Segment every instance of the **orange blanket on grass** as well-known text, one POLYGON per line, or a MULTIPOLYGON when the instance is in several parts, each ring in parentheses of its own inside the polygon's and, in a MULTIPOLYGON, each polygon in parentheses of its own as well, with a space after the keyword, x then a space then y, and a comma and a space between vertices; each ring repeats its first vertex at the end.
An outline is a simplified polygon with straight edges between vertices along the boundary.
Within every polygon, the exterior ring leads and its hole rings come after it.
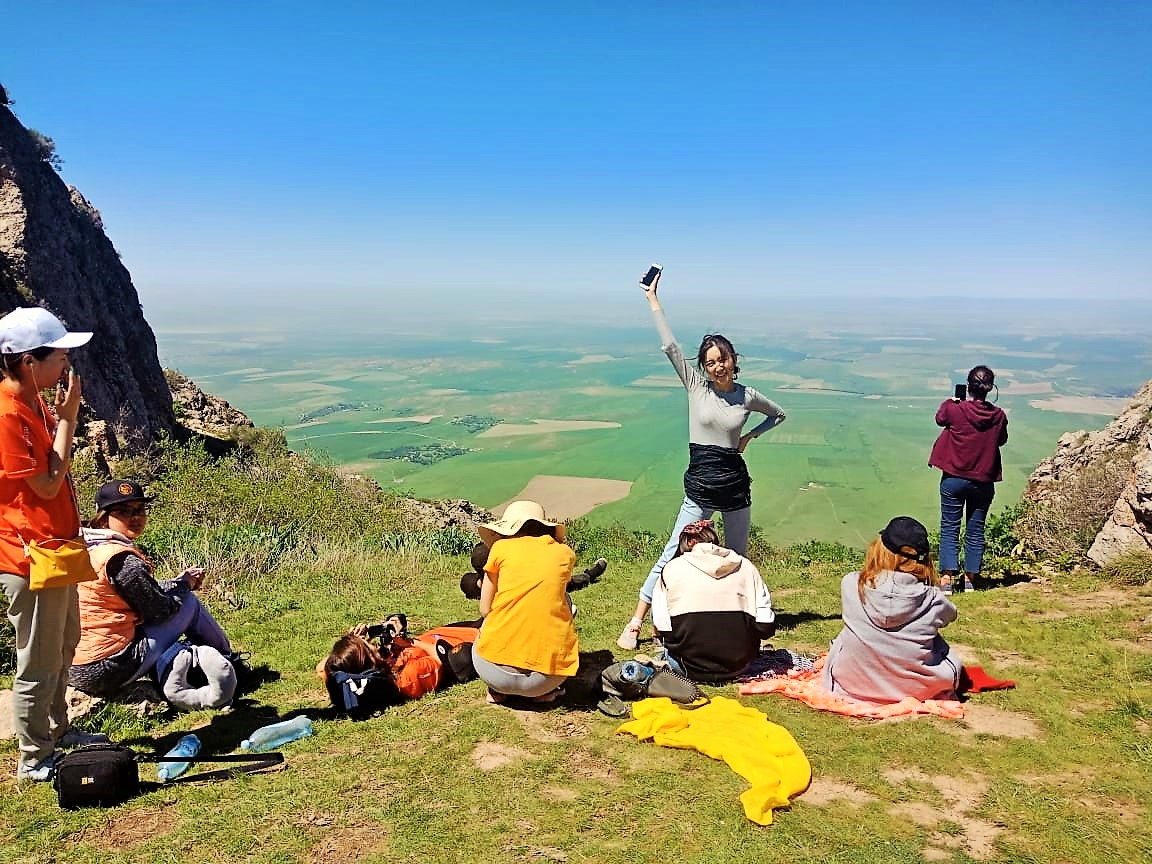
POLYGON ((854 700, 833 694, 822 685, 821 678, 826 655, 822 655, 815 662, 812 670, 793 670, 783 676, 744 683, 739 686, 739 695, 750 695, 776 693, 801 701, 813 708, 853 717, 881 719, 922 714, 929 714, 951 719, 963 719, 965 712, 961 702, 953 700, 931 700, 923 701, 910 697, 896 703, 882 704, 854 700))

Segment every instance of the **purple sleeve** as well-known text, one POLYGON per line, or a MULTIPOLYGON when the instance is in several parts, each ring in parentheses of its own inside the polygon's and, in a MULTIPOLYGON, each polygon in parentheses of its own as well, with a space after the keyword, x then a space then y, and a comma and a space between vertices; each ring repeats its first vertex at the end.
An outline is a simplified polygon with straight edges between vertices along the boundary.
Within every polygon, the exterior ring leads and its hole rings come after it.
POLYGON ((935 417, 935 421, 938 426, 947 427, 951 425, 952 421, 949 416, 951 412, 951 406, 957 404, 950 400, 945 400, 939 407, 935 417))

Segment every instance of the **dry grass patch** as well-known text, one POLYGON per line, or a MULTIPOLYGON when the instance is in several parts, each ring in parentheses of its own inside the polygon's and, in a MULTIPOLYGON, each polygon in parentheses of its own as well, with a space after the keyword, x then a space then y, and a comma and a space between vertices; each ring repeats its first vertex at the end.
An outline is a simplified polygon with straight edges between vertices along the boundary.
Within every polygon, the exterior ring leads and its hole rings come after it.
POLYGON ((471 758, 476 767, 483 771, 492 771, 511 764, 528 759, 535 758, 533 753, 518 747, 506 745, 495 742, 479 742, 472 752, 471 758))
POLYGON ((988 736, 1035 740, 1042 738, 1042 731, 1037 723, 1024 715, 980 703, 968 702, 965 706, 965 719, 959 723, 967 743, 974 744, 977 737, 982 735, 988 736))
POLYGON ((305 860, 310 864, 347 864, 347 862, 367 860, 371 855, 390 851, 392 842, 391 833, 387 825, 374 823, 355 825, 325 826, 327 834, 309 849, 305 860))
POLYGON ((849 783, 833 778, 814 778, 811 785, 798 799, 804 803, 820 807, 847 803, 859 806, 880 800, 876 796, 849 783))
POLYGON ((73 835, 70 840, 84 842, 97 850, 109 852, 133 849, 156 838, 168 836, 179 819, 177 811, 169 806, 148 806, 124 810, 109 810, 107 820, 104 824, 87 827, 73 835))

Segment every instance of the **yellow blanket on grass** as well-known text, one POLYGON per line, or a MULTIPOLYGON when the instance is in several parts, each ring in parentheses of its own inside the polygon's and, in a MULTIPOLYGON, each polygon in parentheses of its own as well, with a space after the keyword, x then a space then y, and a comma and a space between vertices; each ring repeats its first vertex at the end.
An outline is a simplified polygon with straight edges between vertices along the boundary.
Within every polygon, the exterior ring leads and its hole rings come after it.
POLYGON ((620 726, 616 732, 632 734, 641 740, 652 740, 659 746, 696 750, 712 758, 726 762, 732 770, 750 782, 751 787, 740 796, 747 819, 762 825, 771 824, 774 809, 789 806, 791 798, 805 791, 811 782, 811 766, 804 753, 786 729, 769 721, 763 713, 729 698, 718 696, 703 706, 695 708, 681 706, 666 698, 649 698, 632 703, 633 719, 620 726))

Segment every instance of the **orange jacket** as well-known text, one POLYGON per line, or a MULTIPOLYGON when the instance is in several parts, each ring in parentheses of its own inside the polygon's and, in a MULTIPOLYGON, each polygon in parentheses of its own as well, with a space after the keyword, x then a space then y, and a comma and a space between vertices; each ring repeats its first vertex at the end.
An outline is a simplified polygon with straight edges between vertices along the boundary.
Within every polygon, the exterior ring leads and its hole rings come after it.
POLYGON ((445 626, 433 629, 410 640, 395 638, 391 644, 400 650, 391 656, 390 664, 396 686, 406 698, 416 699, 438 688, 441 678, 441 663, 436 651, 436 643, 441 640, 454 646, 467 642, 475 642, 479 631, 475 628, 445 626))

